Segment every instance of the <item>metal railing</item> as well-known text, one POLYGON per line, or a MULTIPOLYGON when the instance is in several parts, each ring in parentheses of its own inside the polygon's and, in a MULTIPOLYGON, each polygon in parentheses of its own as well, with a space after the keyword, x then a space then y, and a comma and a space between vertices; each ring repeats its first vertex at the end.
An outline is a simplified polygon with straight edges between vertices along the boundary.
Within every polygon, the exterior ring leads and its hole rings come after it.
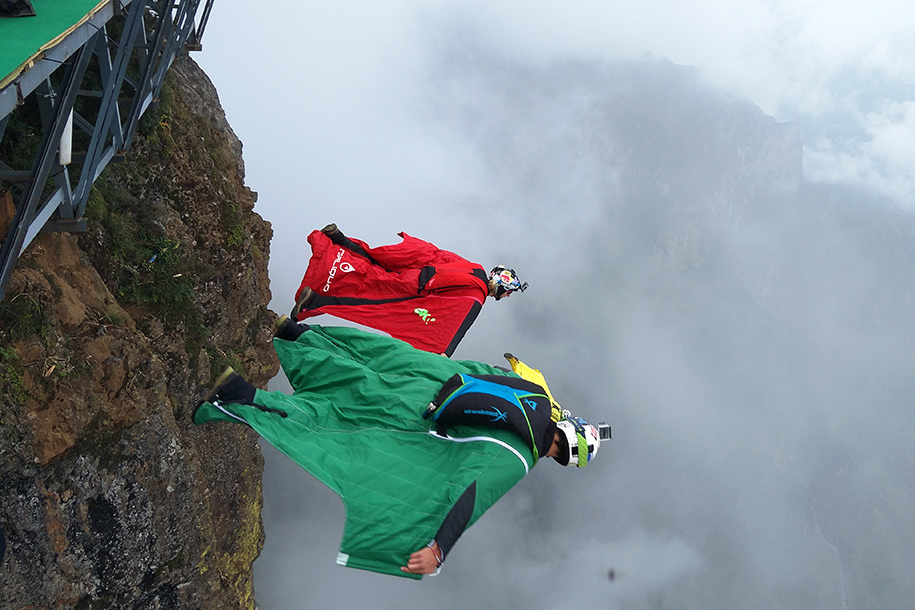
POLYGON ((177 0, 156 2, 148 0, 110 0, 0 91, 0 145, 12 116, 37 106, 42 139, 29 167, 12 167, 0 157, 0 190, 18 191, 19 198, 0 253, 0 300, 4 295, 18 258, 40 231, 86 231, 84 214, 93 182, 111 161, 129 149, 142 114, 156 101, 168 69, 181 49, 199 50, 213 0, 177 0), (88 146, 71 154, 72 133, 76 128, 88 136, 88 146), (98 104, 83 104, 87 110, 78 111, 76 101, 81 98, 98 99, 98 104), (202 5, 202 16, 196 24, 195 19, 202 5))

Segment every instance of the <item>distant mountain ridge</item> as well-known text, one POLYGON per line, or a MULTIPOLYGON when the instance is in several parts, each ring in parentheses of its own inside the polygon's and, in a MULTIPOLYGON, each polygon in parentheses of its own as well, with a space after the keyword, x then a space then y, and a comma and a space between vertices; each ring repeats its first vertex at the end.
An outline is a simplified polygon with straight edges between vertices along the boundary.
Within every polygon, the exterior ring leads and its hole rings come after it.
MULTIPOLYGON (((443 114, 470 137, 493 184, 487 204, 518 221, 506 237, 516 249, 528 243, 546 244, 530 285, 534 291, 516 305, 515 331, 530 337, 552 368, 566 374, 564 404, 582 403, 614 420, 614 442, 604 455, 616 455, 604 481, 589 490, 594 504, 607 507, 614 518, 599 521, 607 548, 625 556, 619 545, 638 531, 662 540, 677 539, 701 556, 702 567, 667 581, 615 589, 620 608, 904 608, 915 596, 915 531, 908 516, 915 507, 912 479, 915 457, 906 436, 915 424, 911 403, 915 390, 915 217, 908 202, 893 202, 847 184, 813 184, 803 176, 802 126, 779 123, 746 100, 736 100, 702 82, 696 71, 664 61, 521 63, 466 52, 449 55, 443 92, 459 92, 443 114)), ((559 545, 576 531, 551 522, 546 508, 541 515, 559 545)), ((606 557, 620 574, 626 556, 606 557)), ((578 510, 555 499, 552 510, 578 510)), ((593 604, 605 602, 595 590, 593 604)), ((644 560, 638 548, 629 555, 644 560)))

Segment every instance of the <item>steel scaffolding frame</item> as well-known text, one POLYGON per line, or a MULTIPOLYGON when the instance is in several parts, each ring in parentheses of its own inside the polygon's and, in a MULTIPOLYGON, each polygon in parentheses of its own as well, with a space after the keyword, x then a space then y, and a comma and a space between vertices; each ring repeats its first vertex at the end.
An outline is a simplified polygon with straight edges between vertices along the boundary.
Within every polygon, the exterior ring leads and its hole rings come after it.
POLYGON ((0 252, 0 300, 4 297, 12 272, 20 255, 40 231, 86 231, 84 215, 92 185, 108 164, 129 149, 142 114, 156 101, 169 67, 182 49, 200 50, 202 36, 213 0, 111 0, 51 49, 47 50, 37 62, 0 91, 0 144, 13 113, 30 101, 36 102, 40 115, 42 138, 30 168, 13 168, 0 160, 0 182, 15 186, 21 194, 0 252), (62 138, 73 129, 78 129, 89 136, 87 149, 73 154, 72 161, 82 165, 74 181, 67 160, 61 164, 62 138), (76 111, 74 106, 78 97, 99 99, 99 104, 94 117, 76 111), (194 22, 202 1, 204 10, 198 25, 194 22))

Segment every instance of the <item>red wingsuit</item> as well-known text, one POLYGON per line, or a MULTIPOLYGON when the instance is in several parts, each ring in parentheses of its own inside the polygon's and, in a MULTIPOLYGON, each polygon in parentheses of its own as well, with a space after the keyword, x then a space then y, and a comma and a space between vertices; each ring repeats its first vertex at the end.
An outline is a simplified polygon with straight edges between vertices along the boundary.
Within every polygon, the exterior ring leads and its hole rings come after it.
POLYGON ((328 314, 383 331, 422 350, 450 356, 478 314, 489 292, 488 277, 483 267, 425 241, 400 233, 402 243, 372 248, 360 240, 346 237, 339 230, 329 235, 316 229, 307 237, 313 251, 305 275, 295 296, 297 302, 304 288, 309 286, 314 293, 297 316, 299 321, 321 314, 328 314))

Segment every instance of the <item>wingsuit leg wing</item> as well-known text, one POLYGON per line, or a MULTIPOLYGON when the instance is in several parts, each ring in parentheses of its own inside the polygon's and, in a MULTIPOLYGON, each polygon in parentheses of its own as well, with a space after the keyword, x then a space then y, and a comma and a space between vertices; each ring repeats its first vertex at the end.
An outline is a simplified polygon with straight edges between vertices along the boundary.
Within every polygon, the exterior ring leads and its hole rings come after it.
POLYGON ((204 403, 195 414, 195 422, 224 421, 248 424, 278 449, 341 496, 347 515, 337 562, 343 565, 409 578, 420 577, 400 571, 412 552, 426 545, 437 533, 451 510, 468 489, 475 484, 474 504, 468 527, 533 466, 533 455, 521 438, 508 431, 457 427, 449 438, 438 437, 421 415, 423 409, 435 396, 445 381, 457 372, 500 374, 495 368, 479 363, 464 363, 414 349, 400 341, 354 329, 312 327, 295 341, 273 340, 280 361, 295 389, 293 395, 257 390, 253 401, 256 406, 204 403))

